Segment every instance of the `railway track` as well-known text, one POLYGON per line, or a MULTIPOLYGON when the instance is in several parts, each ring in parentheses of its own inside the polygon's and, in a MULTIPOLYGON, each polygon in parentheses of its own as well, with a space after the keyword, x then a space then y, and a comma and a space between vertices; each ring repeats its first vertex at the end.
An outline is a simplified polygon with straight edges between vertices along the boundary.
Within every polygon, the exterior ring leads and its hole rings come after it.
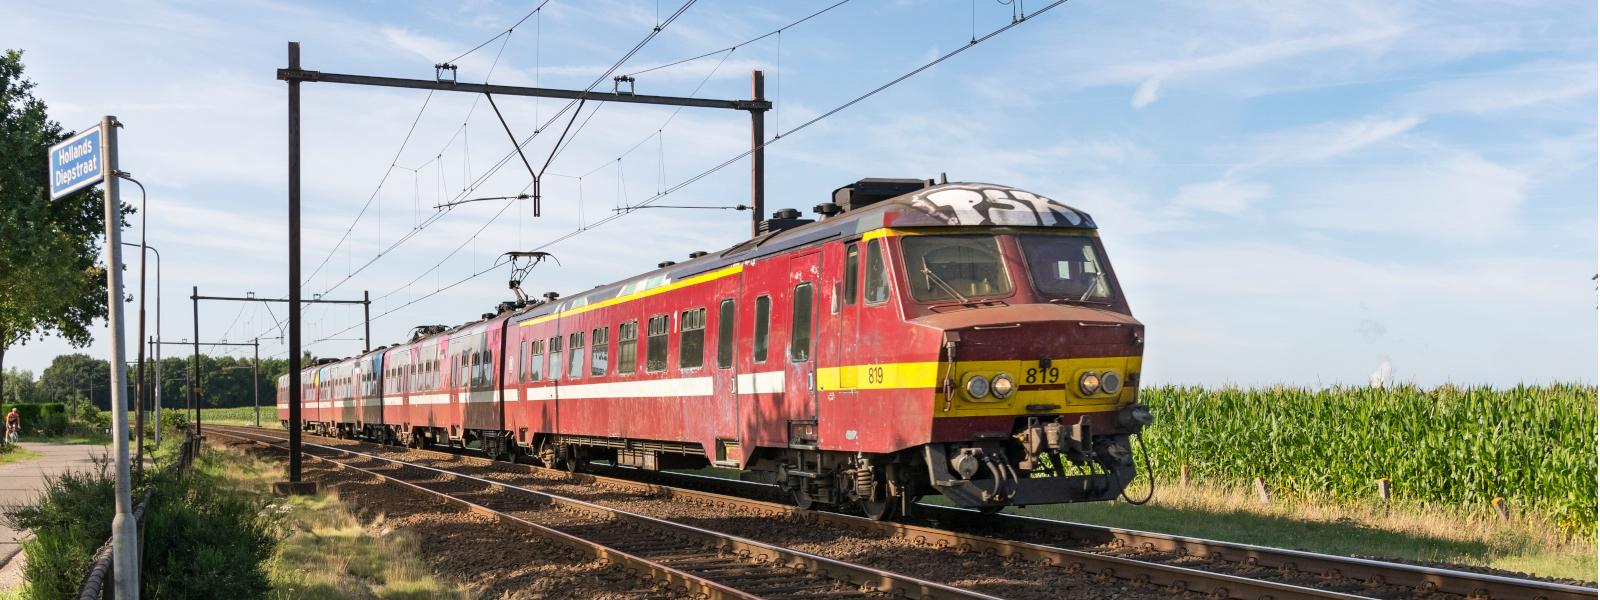
MULTIPOLYGON (((1099 581, 1119 581, 1134 589, 1163 590, 1181 596, 1187 593, 1214 598, 1469 598, 1474 599, 1523 598, 1558 600, 1597 597, 1593 588, 1442 569, 1010 515, 984 515, 960 509, 922 505, 920 523, 884 523, 836 513, 810 511, 746 496, 771 497, 770 486, 715 478, 672 474, 658 477, 719 489, 712 491, 509 464, 463 454, 424 450, 406 450, 456 467, 448 471, 477 469, 490 478, 494 471, 531 473, 554 480, 577 481, 618 491, 702 505, 733 514, 801 523, 870 535, 898 537, 932 549, 1001 562, 1047 566, 1099 581), (1111 551, 1086 552, 1042 543, 1108 547, 1111 551), (1163 560, 1189 563, 1184 566, 1164 564, 1163 560)), ((257 436, 282 437, 283 431, 263 429, 244 432, 257 436)), ((333 444, 359 445, 363 442, 321 438, 333 444)))
MULTIPOLYGON (((1000 600, 993 597, 733 536, 552 494, 345 448, 310 443, 302 445, 304 455, 342 468, 369 475, 429 497, 447 501, 515 526, 520 526, 550 540, 618 565, 691 596, 717 599, 794 598, 860 598, 893 597, 939 600, 1000 600)), ((283 450, 283 436, 258 432, 212 428, 212 433, 283 450)))

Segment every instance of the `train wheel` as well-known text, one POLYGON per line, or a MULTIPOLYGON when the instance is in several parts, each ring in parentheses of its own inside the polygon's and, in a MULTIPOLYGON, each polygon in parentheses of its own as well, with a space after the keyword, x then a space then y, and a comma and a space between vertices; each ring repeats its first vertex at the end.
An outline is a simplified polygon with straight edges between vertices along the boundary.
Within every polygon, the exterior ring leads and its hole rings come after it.
POLYGON ((859 500, 858 504, 868 518, 877 521, 882 521, 887 520, 893 517, 901 500, 895 496, 877 500, 859 500))

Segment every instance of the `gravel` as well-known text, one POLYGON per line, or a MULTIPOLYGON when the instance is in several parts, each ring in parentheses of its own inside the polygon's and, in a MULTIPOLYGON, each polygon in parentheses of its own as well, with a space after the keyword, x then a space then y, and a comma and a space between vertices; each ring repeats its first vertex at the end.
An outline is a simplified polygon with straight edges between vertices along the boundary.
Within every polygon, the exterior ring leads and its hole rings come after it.
MULTIPOLYGON (((303 474, 306 479, 337 490, 340 498, 369 524, 381 518, 384 529, 408 532, 417 543, 416 553, 438 577, 464 584, 476 597, 502 599, 593 598, 612 600, 651 600, 683 597, 616 568, 582 556, 522 529, 501 525, 498 520, 382 482, 376 477, 337 468, 313 459, 303 462, 303 474)), ((259 450, 262 456, 281 462, 283 456, 278 451, 259 450)))

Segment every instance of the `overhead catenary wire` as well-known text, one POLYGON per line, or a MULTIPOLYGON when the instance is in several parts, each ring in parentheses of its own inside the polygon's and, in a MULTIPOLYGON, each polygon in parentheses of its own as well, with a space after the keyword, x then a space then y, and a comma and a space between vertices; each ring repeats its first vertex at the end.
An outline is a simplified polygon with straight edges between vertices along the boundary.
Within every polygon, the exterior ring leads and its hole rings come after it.
MULTIPOLYGON (((309 285, 313 279, 326 265, 342 246, 388 181, 395 169, 408 170, 416 173, 433 161, 439 164, 439 181, 443 182, 443 154, 458 137, 462 138, 464 157, 467 152, 466 129, 481 97, 475 98, 461 124, 433 157, 413 168, 401 167, 398 162, 434 94, 430 91, 384 175, 355 218, 329 253, 305 280, 304 284, 309 285)), ((350 280, 386 254, 412 238, 423 229, 437 221, 441 213, 435 213, 426 221, 414 224, 413 229, 363 264, 360 269, 350 268, 344 278, 324 288, 321 294, 326 295, 350 280)), ((484 76, 484 83, 488 83, 498 65, 510 40, 510 34, 530 17, 542 10, 550 1, 546 0, 506 30, 492 37, 465 53, 445 62, 454 62, 503 37, 502 43, 484 76)), ((302 314, 310 307, 301 307, 302 314)), ((463 183, 470 176, 464 174, 463 183)))
MULTIPOLYGON (((1057 0, 1030 14, 1024 15, 1011 22, 980 37, 974 38, 965 45, 941 55, 881 85, 855 97, 762 143, 754 148, 741 152, 670 187, 664 191, 642 201, 626 207, 631 209, 649 205, 710 175, 750 155, 758 148, 764 148, 810 126, 842 111, 1000 34, 1035 18, 1069 0, 1057 0)), ((548 248, 627 215, 632 210, 624 210, 573 230, 530 249, 536 251, 548 248)), ((496 260, 496 263, 425 295, 380 314, 374 320, 393 313, 492 271, 504 263, 496 260)), ((333 333, 330 337, 345 333, 362 325, 358 323, 338 332, 333 333)))
POLYGON ((799 25, 849 2, 851 0, 841 0, 837 2, 780 27, 753 38, 738 43, 660 65, 625 74, 630 77, 676 66, 709 57, 724 52, 729 52, 758 41, 780 34, 785 30, 799 25))
MULTIPOLYGON (((536 128, 534 132, 518 144, 519 149, 532 142, 535 138, 575 105, 580 103, 583 98, 597 86, 635 55, 669 25, 684 14, 698 0, 688 0, 665 19, 661 21, 639 42, 592 82, 584 89, 584 93, 579 98, 568 102, 565 106, 542 125, 536 128)), ((514 151, 505 155, 483 174, 468 184, 465 180, 471 178, 470 173, 463 178, 463 188, 452 201, 457 200, 473 192, 484 183, 491 176, 504 166, 517 151, 514 151)), ((365 269, 384 255, 391 251, 401 243, 412 238, 416 233, 438 219, 431 219, 430 221, 426 221, 419 227, 413 230, 379 254, 339 282, 324 290, 324 294, 336 288, 353 277, 355 273, 365 269)), ((456 60, 480 49, 498 37, 497 35, 449 62, 456 60)), ((538 8, 523 17, 517 24, 524 22, 531 16, 540 12, 545 4, 541 4, 538 8)), ((385 175, 386 180, 388 173, 392 173, 399 155, 397 152, 396 161, 391 161, 391 165, 385 175)), ((509 35, 515 26, 500 34, 501 35, 509 35)), ((337 244, 334 249, 330 251, 329 258, 337 251, 337 244)), ((465 133, 464 128, 461 132, 464 139, 465 133)), ((382 183, 380 182, 378 191, 381 191, 382 183)), ((537 22, 543 22, 541 17, 537 22)), ((373 198, 379 192, 375 191, 373 198)), ((361 212, 365 213, 365 206, 361 212)), ((428 95, 431 99, 432 92, 428 95)), ((372 201, 369 197, 368 204, 372 201)), ((308 276, 307 282, 311 281, 308 276)), ((324 264, 328 261, 324 259, 324 264)), ((347 238, 348 230, 345 235, 347 238)), ((409 132, 407 138, 409 141, 409 132)), ((359 214, 357 219, 359 222, 359 214)), ((415 126, 414 122, 413 131, 415 126)))

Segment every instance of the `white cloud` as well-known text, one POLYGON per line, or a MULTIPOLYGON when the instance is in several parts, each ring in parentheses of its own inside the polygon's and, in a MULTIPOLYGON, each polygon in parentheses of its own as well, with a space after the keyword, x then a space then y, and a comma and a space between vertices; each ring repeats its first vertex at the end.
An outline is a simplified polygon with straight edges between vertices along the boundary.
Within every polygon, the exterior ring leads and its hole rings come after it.
POLYGON ((1136 109, 1147 106, 1155 101, 1161 85, 1161 79, 1153 77, 1141 83, 1138 87, 1130 101, 1131 106, 1136 109))
POLYGON ((1252 207, 1255 203, 1269 195, 1272 188, 1267 184, 1256 182, 1243 182, 1230 179, 1212 181, 1181 186, 1172 202, 1177 206, 1228 214, 1240 213, 1252 207))
POLYGON ((1595 66, 1592 62, 1585 64, 1544 64, 1524 65, 1483 75, 1443 80, 1425 84, 1399 98, 1396 104, 1412 111, 1436 113, 1461 113, 1480 114, 1546 105, 1551 103, 1582 100, 1592 107, 1596 90, 1595 66))

